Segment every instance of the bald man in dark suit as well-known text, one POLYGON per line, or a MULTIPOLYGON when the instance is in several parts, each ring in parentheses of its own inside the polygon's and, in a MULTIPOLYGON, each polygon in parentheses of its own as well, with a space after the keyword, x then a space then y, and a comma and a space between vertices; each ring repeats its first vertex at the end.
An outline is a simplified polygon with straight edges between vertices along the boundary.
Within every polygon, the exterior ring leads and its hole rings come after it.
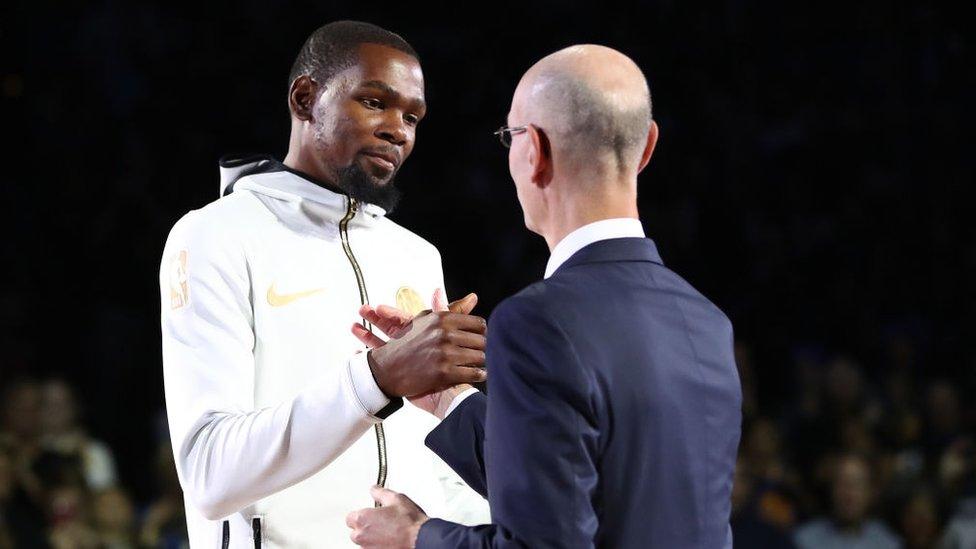
MULTIPOLYGON (((741 425, 741 390, 734 361, 732 323, 715 305, 664 265, 653 242, 645 236, 637 211, 637 175, 648 164, 658 136, 646 80, 634 61, 609 48, 589 45, 571 47, 544 58, 525 74, 516 90, 506 126, 498 132, 509 149, 509 165, 528 228, 546 238, 552 253, 543 279, 502 302, 491 315, 486 344, 489 396, 461 387, 433 396, 428 410, 444 419, 425 442, 490 502, 493 524, 469 527, 426 516, 404 495, 375 487, 373 495, 384 507, 353 512, 347 518, 353 541, 365 547, 692 548, 731 548, 729 520, 732 479, 741 425)), ((386 326, 396 338, 410 329, 409 318, 366 310, 367 318, 386 326)))

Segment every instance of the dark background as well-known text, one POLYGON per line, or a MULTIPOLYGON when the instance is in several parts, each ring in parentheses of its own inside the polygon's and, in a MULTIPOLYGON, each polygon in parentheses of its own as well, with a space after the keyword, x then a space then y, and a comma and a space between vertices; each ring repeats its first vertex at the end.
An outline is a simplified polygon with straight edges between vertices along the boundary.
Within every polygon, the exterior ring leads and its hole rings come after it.
POLYGON ((490 133, 502 124, 518 77, 538 58, 575 42, 608 44, 634 57, 650 81, 661 138, 651 164, 640 178, 640 212, 665 261, 723 309, 733 321, 742 357, 748 356, 747 414, 784 422, 798 393, 797 363, 825 365, 846 356, 879 396, 892 371, 905 376, 919 396, 937 379, 958 390, 962 433, 973 427, 976 252, 969 187, 975 181, 972 148, 973 42, 971 19, 942 3, 853 2, 839 7, 771 2, 632 2, 598 8, 555 2, 419 5, 312 2, 163 3, 38 1, 5 3, 0 8, 0 112, 4 144, 0 249, 5 260, 0 295, 0 381, 63 374, 79 394, 88 431, 109 444, 116 456, 120 477, 137 502, 152 498, 153 484, 146 471, 161 431, 163 403, 158 318, 158 262, 168 230, 180 216, 217 198, 217 158, 226 153, 269 152, 283 159, 288 139, 287 74, 300 44, 319 24, 345 18, 367 20, 400 33, 418 50, 425 73, 429 111, 418 132, 417 147, 397 179, 406 197, 391 217, 439 246, 450 295, 479 292, 481 313, 542 275, 548 252, 542 239, 525 231, 502 147, 490 133))

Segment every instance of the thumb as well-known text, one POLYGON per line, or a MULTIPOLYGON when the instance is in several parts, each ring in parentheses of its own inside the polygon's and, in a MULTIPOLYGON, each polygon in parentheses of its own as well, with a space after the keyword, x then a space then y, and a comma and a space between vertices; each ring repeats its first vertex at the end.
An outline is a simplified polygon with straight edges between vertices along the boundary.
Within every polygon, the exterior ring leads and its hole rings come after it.
POLYGON ((382 506, 389 506, 395 504, 397 499, 398 493, 388 489, 378 486, 372 486, 370 489, 370 493, 374 500, 382 506))
POLYGON ((448 307, 451 312, 465 314, 470 314, 475 307, 478 301, 477 295, 473 293, 469 293, 464 297, 449 304, 448 307))
POLYGON ((432 308, 434 312, 441 311, 449 311, 447 299, 445 291, 441 288, 437 288, 434 293, 432 300, 432 308))

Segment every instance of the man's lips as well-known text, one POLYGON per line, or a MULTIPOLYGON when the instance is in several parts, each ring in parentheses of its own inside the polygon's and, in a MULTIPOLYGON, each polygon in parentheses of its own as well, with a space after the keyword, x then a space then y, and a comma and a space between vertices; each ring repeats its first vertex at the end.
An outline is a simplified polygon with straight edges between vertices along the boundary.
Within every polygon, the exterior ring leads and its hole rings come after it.
POLYGON ((368 157, 377 164, 392 171, 396 169, 400 162, 399 156, 395 154, 391 153, 375 151, 363 151, 362 154, 368 157))

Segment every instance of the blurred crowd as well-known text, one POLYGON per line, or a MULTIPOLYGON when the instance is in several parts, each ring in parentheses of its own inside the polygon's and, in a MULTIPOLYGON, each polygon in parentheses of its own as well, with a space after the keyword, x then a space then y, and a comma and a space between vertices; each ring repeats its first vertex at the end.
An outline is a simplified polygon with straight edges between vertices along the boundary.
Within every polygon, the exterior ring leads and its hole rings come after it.
POLYGON ((822 549, 841 548, 928 548, 951 549, 976 548, 976 454, 973 435, 974 406, 967 380, 933 378, 912 367, 909 353, 895 354, 890 371, 872 373, 855 360, 843 355, 832 356, 810 350, 796 353, 786 387, 761 387, 765 379, 757 379, 755 361, 748 347, 740 344, 735 351, 743 386, 743 430, 732 498, 732 526, 737 547, 822 549), (764 392, 775 392, 782 403, 774 416, 762 405, 764 392))
POLYGON ((82 420, 82 407, 71 385, 60 377, 45 380, 17 379, 2 386, 0 437, 0 548, 102 549, 173 548, 188 547, 182 498, 168 440, 160 436, 155 464, 145 472, 155 476, 156 494, 149 502, 134 502, 117 474, 114 453, 106 444, 89 435, 82 420))
POLYGON ((548 255, 543 241, 525 231, 502 149, 490 132, 502 124, 520 74, 541 56, 575 42, 608 43, 632 55, 650 77, 662 140, 641 181, 640 210, 646 229, 670 266, 726 311, 743 341, 738 358, 746 399, 732 520, 738 547, 976 547, 973 423, 976 366, 970 343, 976 339, 976 236, 968 194, 976 169, 971 159, 973 34, 963 3, 862 1, 839 13, 815 3, 724 2, 709 10, 684 2, 637 2, 624 11, 548 0, 540 10, 519 9, 520 25, 495 4, 470 4, 478 15, 442 20, 409 2, 392 11, 361 2, 242 2, 230 10, 219 3, 53 2, 0 3, 0 116, 8 139, 0 209, 0 254, 12 260, 0 289, 0 412, 0 547, 175 547, 184 542, 180 494, 164 429, 155 429, 162 400, 157 272, 165 235, 179 217, 217 197, 216 158, 231 152, 283 152, 289 124, 283 101, 288 68, 307 33, 321 23, 341 18, 366 19, 401 33, 422 53, 429 110, 415 151, 397 179, 406 193, 393 219, 432 241, 441 252, 450 296, 478 291, 480 314, 542 275, 548 255), (917 325, 917 343, 881 350, 890 322, 917 325), (796 348, 810 338, 829 350, 796 348), (78 372, 67 384, 56 371, 78 372))
MULTIPOLYGON (((732 524, 736 548, 849 548, 976 549, 976 439, 972 436, 976 412, 970 380, 932 377, 912 365, 911 351, 894 349, 890 371, 873 373, 851 357, 804 349, 797 351, 781 388, 772 385, 769 378, 756 376, 757 360, 749 346, 740 342, 735 351, 743 388, 743 431, 732 499, 732 524)), ((117 474, 113 450, 87 432, 78 397, 63 377, 42 380, 22 379, 7 382, 2 389, 2 429, 0 433, 0 549, 16 547, 86 548, 187 547, 182 497, 167 436, 160 433, 153 467, 155 492, 143 502, 134 501, 117 474)))

